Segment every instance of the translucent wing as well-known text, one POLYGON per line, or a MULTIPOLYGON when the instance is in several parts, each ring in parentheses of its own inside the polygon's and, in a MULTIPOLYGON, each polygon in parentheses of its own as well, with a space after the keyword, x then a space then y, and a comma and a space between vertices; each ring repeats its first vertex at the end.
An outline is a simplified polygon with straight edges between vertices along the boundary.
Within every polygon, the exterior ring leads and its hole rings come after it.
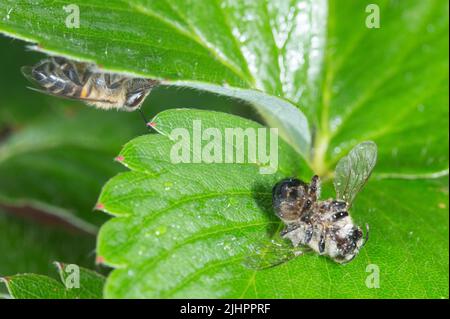
MULTIPOLYGON (((59 94, 51 92, 48 90, 44 89, 40 89, 33 87, 27 87, 30 89, 34 91, 48 95, 66 99, 69 100, 79 101, 79 100, 92 103, 100 102, 103 103, 108 103, 112 104, 112 102, 104 99, 94 99, 78 97, 59 94)), ((36 86, 38 87, 42 87, 39 82, 35 79, 33 75, 32 76, 33 67, 27 66, 25 66, 21 68, 22 74, 32 83, 36 86)))
POLYGON ((251 253, 244 261, 244 265, 248 268, 252 269, 259 270, 270 268, 284 263, 302 254, 302 251, 298 248, 293 247, 289 242, 281 239, 274 239, 256 243, 250 247, 251 253))
POLYGON ((67 100, 77 101, 81 101, 93 103, 97 103, 97 102, 113 104, 111 101, 103 99, 95 99, 76 97, 70 97, 66 95, 56 94, 46 90, 39 89, 32 87, 26 87, 29 89, 33 91, 52 96, 60 98, 67 100))
POLYGON ((347 156, 342 158, 339 162, 336 167, 334 182, 337 198, 346 201, 351 206, 355 197, 365 184, 370 176, 373 169, 376 163, 377 157, 377 147, 375 143, 371 141, 367 141, 359 144, 354 147, 347 156))

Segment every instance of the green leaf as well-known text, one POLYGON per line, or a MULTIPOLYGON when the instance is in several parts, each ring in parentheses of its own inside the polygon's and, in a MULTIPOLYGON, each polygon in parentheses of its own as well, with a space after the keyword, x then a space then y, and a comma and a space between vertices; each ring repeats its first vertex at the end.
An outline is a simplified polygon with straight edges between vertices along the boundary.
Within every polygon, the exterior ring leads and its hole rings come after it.
POLYGON ((62 7, 73 3, 67 0, 54 3, 27 0, 18 2, 9 0, 0 3, 0 12, 5 12, 4 18, 0 20, 0 31, 11 36, 37 43, 39 51, 95 62, 104 69, 161 79, 164 84, 186 86, 237 97, 253 104, 270 125, 278 127, 281 135, 299 151, 305 158, 309 157, 311 134, 306 117, 293 105, 314 109, 318 102, 318 85, 322 60, 321 49, 324 44, 326 3, 308 0, 296 1, 297 5, 293 7, 287 2, 224 1, 220 2, 180 1, 108 1, 77 1, 80 12, 80 28, 66 28, 66 19, 69 14, 62 7))
MULTIPOLYGON (((331 0, 328 21, 328 39, 330 49, 326 51, 326 63, 321 106, 317 109, 318 127, 312 164, 315 173, 326 174, 332 170, 339 159, 360 141, 373 138, 379 146, 379 164, 372 179, 356 200, 352 210, 353 217, 360 224, 367 222, 371 225, 371 239, 358 258, 344 266, 335 264, 322 257, 306 255, 274 268, 257 272, 242 267, 241 260, 250 253, 249 246, 274 234, 273 215, 270 205, 270 187, 274 184, 266 180, 266 195, 253 191, 254 199, 250 203, 239 200, 235 205, 228 205, 229 194, 223 192, 224 187, 239 187, 240 180, 232 176, 232 168, 225 171, 209 166, 199 169, 203 172, 178 174, 179 167, 167 164, 168 150, 154 152, 155 146, 165 140, 153 136, 154 142, 134 140, 142 146, 126 147, 123 152, 124 163, 134 171, 115 178, 106 186, 100 200, 107 199, 104 209, 120 218, 114 218, 103 227, 99 237, 99 250, 107 263, 118 268, 107 278, 106 295, 118 297, 308 297, 448 298, 448 177, 433 179, 448 173, 448 72, 446 66, 448 62, 448 25, 447 4, 441 1, 397 3, 385 1, 378 3, 383 11, 381 29, 367 29, 364 23, 366 16, 364 1, 339 3, 331 0), (218 190, 221 194, 213 203, 205 204, 204 198, 191 204, 182 200, 205 189, 218 190), (370 288, 365 285, 374 264, 380 271, 380 288, 370 288), (253 224, 265 223, 265 228, 243 227, 250 217, 253 224), (160 194, 166 186, 175 198, 160 194), (143 177, 143 172, 156 173, 156 179, 143 177), (221 181, 210 186, 209 178, 221 181), (230 223, 216 226, 224 218, 230 223), (174 169, 177 176, 167 180, 174 169), (257 205, 265 199, 266 206, 257 205), (142 190, 151 190, 143 196, 142 190), (175 208, 169 203, 179 203, 175 208)), ((328 182, 325 195, 335 196, 328 182)))
MULTIPOLYGON (((157 119, 157 128, 162 135, 143 136, 130 142, 118 158, 132 170, 114 177, 105 187, 99 200, 106 211, 116 216, 103 226, 99 235, 98 250, 105 263, 116 268, 107 279, 106 297, 311 297, 448 298, 448 2, 439 0, 423 1, 372 1, 381 8, 381 29, 370 29, 365 25, 367 1, 223 1, 117 1, 103 1, 80 1, 81 24, 79 29, 67 29, 64 24, 67 13, 61 8, 70 1, 51 3, 40 1, 5 1, 0 4, 0 30, 12 36, 38 43, 42 51, 96 62, 105 69, 158 78, 165 84, 191 87, 242 99, 254 104, 270 126, 280 127, 280 135, 294 148, 280 146, 280 169, 274 176, 260 175, 258 165, 199 164, 195 166, 171 164, 169 158, 172 143, 166 136, 171 128, 187 126, 188 119, 201 118, 219 128, 254 125, 240 119, 206 113, 163 113, 157 119), (356 199, 351 212, 358 225, 367 222, 371 225, 371 239, 355 260, 343 267, 317 255, 306 255, 271 269, 256 271, 246 268, 241 261, 251 253, 250 245, 272 238, 280 224, 272 212, 270 189, 279 178, 297 175, 307 180, 314 172, 325 178, 332 176, 336 163, 363 140, 374 140, 379 148, 378 164, 370 181, 356 199), (373 269, 380 270, 380 288, 368 288, 365 282, 373 269), (300 159, 294 150, 300 153, 307 163, 300 159), (309 123, 296 107, 306 114, 309 123)), ((325 195, 335 197, 329 180, 325 185, 325 195)))
POLYGON ((33 274, 23 274, 10 277, 2 278, 3 282, 5 283, 9 292, 10 296, 16 299, 64 299, 66 295, 64 287, 60 283, 53 279, 45 276, 33 274))
MULTIPOLYGON (((172 259, 172 249, 185 258, 201 245, 203 252, 217 244, 230 259, 222 261, 240 264, 235 255, 234 246, 242 247, 241 253, 245 252, 244 247, 253 241, 264 237, 267 232, 273 232, 279 221, 267 214, 271 196, 271 186, 282 176, 288 175, 309 174, 308 170, 300 170, 303 165, 300 157, 284 142, 280 141, 278 151, 279 157, 278 172, 272 175, 260 173, 261 163, 249 163, 249 159, 240 164, 172 164, 169 154, 174 142, 170 140, 170 132, 175 128, 186 128, 192 137, 194 133, 194 121, 200 120, 203 128, 214 127, 224 136, 226 128, 258 129, 263 127, 255 122, 223 113, 179 109, 162 112, 152 120, 154 127, 164 135, 148 135, 137 138, 126 145, 118 157, 121 163, 129 167, 134 171, 120 174, 106 184, 99 199, 99 206, 112 215, 119 216, 102 226, 98 240, 97 253, 106 264, 122 268, 109 277, 107 292, 107 297, 124 296, 127 289, 129 296, 138 297, 163 296, 162 291, 139 293, 140 288, 137 271, 141 266, 144 270, 164 255, 172 259), (114 277, 119 277, 119 282, 115 281, 114 277), (125 283, 130 277, 135 279, 125 283)), ((152 276, 151 280, 142 281, 143 285, 158 285, 163 280, 152 276)), ((165 274, 172 277, 178 269, 172 269, 165 274)), ((192 159, 198 152, 192 147, 191 151, 192 159)), ((246 155, 249 147, 247 143, 243 150, 246 155)), ((241 147, 233 143, 233 151, 241 147)), ((226 141, 222 140, 222 149, 226 147, 226 141)), ((205 260, 214 257, 204 254, 205 260)), ((201 145, 206 146, 208 141, 203 141, 201 145)), ((185 261, 190 263, 194 261, 190 258, 185 261)), ((215 250, 220 255, 222 250, 215 250)))
POLYGON ((9 277, 2 278, 7 287, 8 291, 13 298, 18 299, 94 299, 101 298, 104 281, 104 277, 92 271, 73 264, 64 264, 57 261, 55 264, 60 275, 61 282, 46 276, 34 274, 20 274, 9 277))
MULTIPOLYGON (((285 143, 280 145, 280 170, 274 175, 260 175, 254 164, 171 164, 169 154, 174 142, 167 136, 173 128, 187 128, 192 133, 193 120, 200 119, 204 128, 214 126, 222 132, 229 127, 258 127, 254 123, 230 115, 212 112, 185 110, 173 110, 160 113, 152 122, 161 135, 149 135, 137 138, 126 145, 119 155, 119 160, 133 171, 120 174, 106 184, 99 199, 105 212, 117 216, 102 226, 99 236, 97 251, 106 264, 116 268, 108 278, 105 289, 106 297, 132 298, 155 297, 219 297, 226 298, 247 297, 251 298, 346 297, 442 297, 448 296, 448 233, 447 180, 413 181, 406 183, 400 180, 372 180, 356 200, 352 214, 359 224, 369 222, 372 231, 370 241, 355 260, 343 266, 313 254, 308 254, 277 267, 261 271, 251 270, 244 265, 245 259, 253 253, 252 245, 275 236, 281 225, 271 209, 271 188, 280 178, 297 174, 295 170, 304 166, 285 143), (381 272, 381 289, 369 289, 366 285, 366 266, 376 264, 381 272)), ((333 196, 329 183, 326 187, 326 195, 333 196)), ((302 171, 301 175, 310 177, 312 172, 302 171)))
POLYGON ((379 153, 376 173, 388 177, 430 177, 448 174, 448 119, 449 115, 448 98, 449 77, 448 72, 449 54, 448 1, 373 1, 380 9, 381 28, 377 29, 366 28, 365 22, 367 15, 365 9, 369 2, 361 1, 330 1, 328 23, 328 42, 331 48, 326 51, 325 70, 318 136, 314 144, 317 150, 314 165, 319 174, 333 169, 340 158, 361 141, 372 140, 378 145, 379 153))

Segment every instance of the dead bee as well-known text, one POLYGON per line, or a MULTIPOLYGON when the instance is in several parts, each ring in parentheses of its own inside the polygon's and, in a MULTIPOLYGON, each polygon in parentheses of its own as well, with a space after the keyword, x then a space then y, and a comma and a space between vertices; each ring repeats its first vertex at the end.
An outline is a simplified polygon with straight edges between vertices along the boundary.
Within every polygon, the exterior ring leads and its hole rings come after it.
POLYGON ((284 179, 275 185, 272 192, 274 212, 283 221, 286 226, 281 232, 281 237, 290 240, 292 246, 288 249, 284 243, 272 241, 271 246, 266 246, 261 250, 257 252, 258 262, 254 260, 247 264, 254 268, 266 268, 282 263, 304 252, 297 247, 308 247, 320 255, 326 255, 338 263, 346 263, 355 258, 368 239, 369 229, 367 223, 365 238, 360 227, 354 224, 349 214, 349 210, 356 195, 362 188, 368 179, 375 165, 377 154, 376 144, 372 142, 363 142, 355 147, 347 156, 340 160, 336 168, 334 183, 337 199, 320 200, 320 178, 315 174, 309 184, 294 178, 284 179))
POLYGON ((82 101, 101 109, 114 109, 126 111, 133 111, 138 109, 150 92, 158 83, 159 81, 141 78, 135 78, 119 74, 111 73, 101 73, 95 70, 93 64, 83 63, 78 62, 59 57, 54 57, 46 59, 31 67, 26 66, 21 69, 24 76, 43 90, 32 88, 31 89, 44 93, 60 97, 82 101))
POLYGON ((282 231, 281 236, 290 240, 295 247, 301 245, 306 245, 316 252, 322 255, 327 255, 337 262, 341 263, 351 261, 357 254, 366 241, 363 237, 362 229, 354 224, 348 212, 348 205, 345 201, 330 199, 323 201, 317 201, 320 179, 316 174, 309 185, 297 179, 288 179, 280 181, 275 187, 273 196, 275 209, 277 215, 288 226, 282 231))

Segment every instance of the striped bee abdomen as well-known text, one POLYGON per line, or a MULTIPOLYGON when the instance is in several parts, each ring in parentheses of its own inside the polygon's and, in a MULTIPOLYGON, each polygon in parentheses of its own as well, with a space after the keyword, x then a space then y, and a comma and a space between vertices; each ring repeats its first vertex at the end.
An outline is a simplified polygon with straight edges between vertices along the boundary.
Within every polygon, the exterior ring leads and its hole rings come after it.
POLYGON ((47 59, 32 67, 23 67, 22 70, 23 74, 30 80, 35 83, 46 91, 51 94, 69 97, 70 98, 78 98, 82 90, 84 79, 80 79, 76 65, 62 58, 53 58, 51 59, 47 59))

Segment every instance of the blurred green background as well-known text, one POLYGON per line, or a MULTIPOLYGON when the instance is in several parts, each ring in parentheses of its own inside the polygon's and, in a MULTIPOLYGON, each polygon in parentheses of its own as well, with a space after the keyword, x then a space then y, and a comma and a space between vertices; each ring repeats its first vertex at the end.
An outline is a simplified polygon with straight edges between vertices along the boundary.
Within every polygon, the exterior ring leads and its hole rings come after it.
MULTIPOLYGON (((108 269, 99 269, 95 264, 95 234, 98 227, 107 217, 92 210, 103 184, 123 168, 112 160, 125 142, 136 136, 149 133, 138 113, 110 112, 96 110, 79 102, 60 99, 35 92, 26 87, 30 85, 20 72, 21 66, 34 64, 46 56, 29 50, 24 42, 0 36, 0 189, 0 277, 25 272, 30 272, 57 276, 52 261, 63 261, 77 264, 104 272, 108 269)), ((145 103, 143 109, 148 119, 164 109, 176 107, 192 107, 225 111, 258 120, 257 116, 247 104, 211 94, 187 89, 160 87, 155 89, 145 103)))

